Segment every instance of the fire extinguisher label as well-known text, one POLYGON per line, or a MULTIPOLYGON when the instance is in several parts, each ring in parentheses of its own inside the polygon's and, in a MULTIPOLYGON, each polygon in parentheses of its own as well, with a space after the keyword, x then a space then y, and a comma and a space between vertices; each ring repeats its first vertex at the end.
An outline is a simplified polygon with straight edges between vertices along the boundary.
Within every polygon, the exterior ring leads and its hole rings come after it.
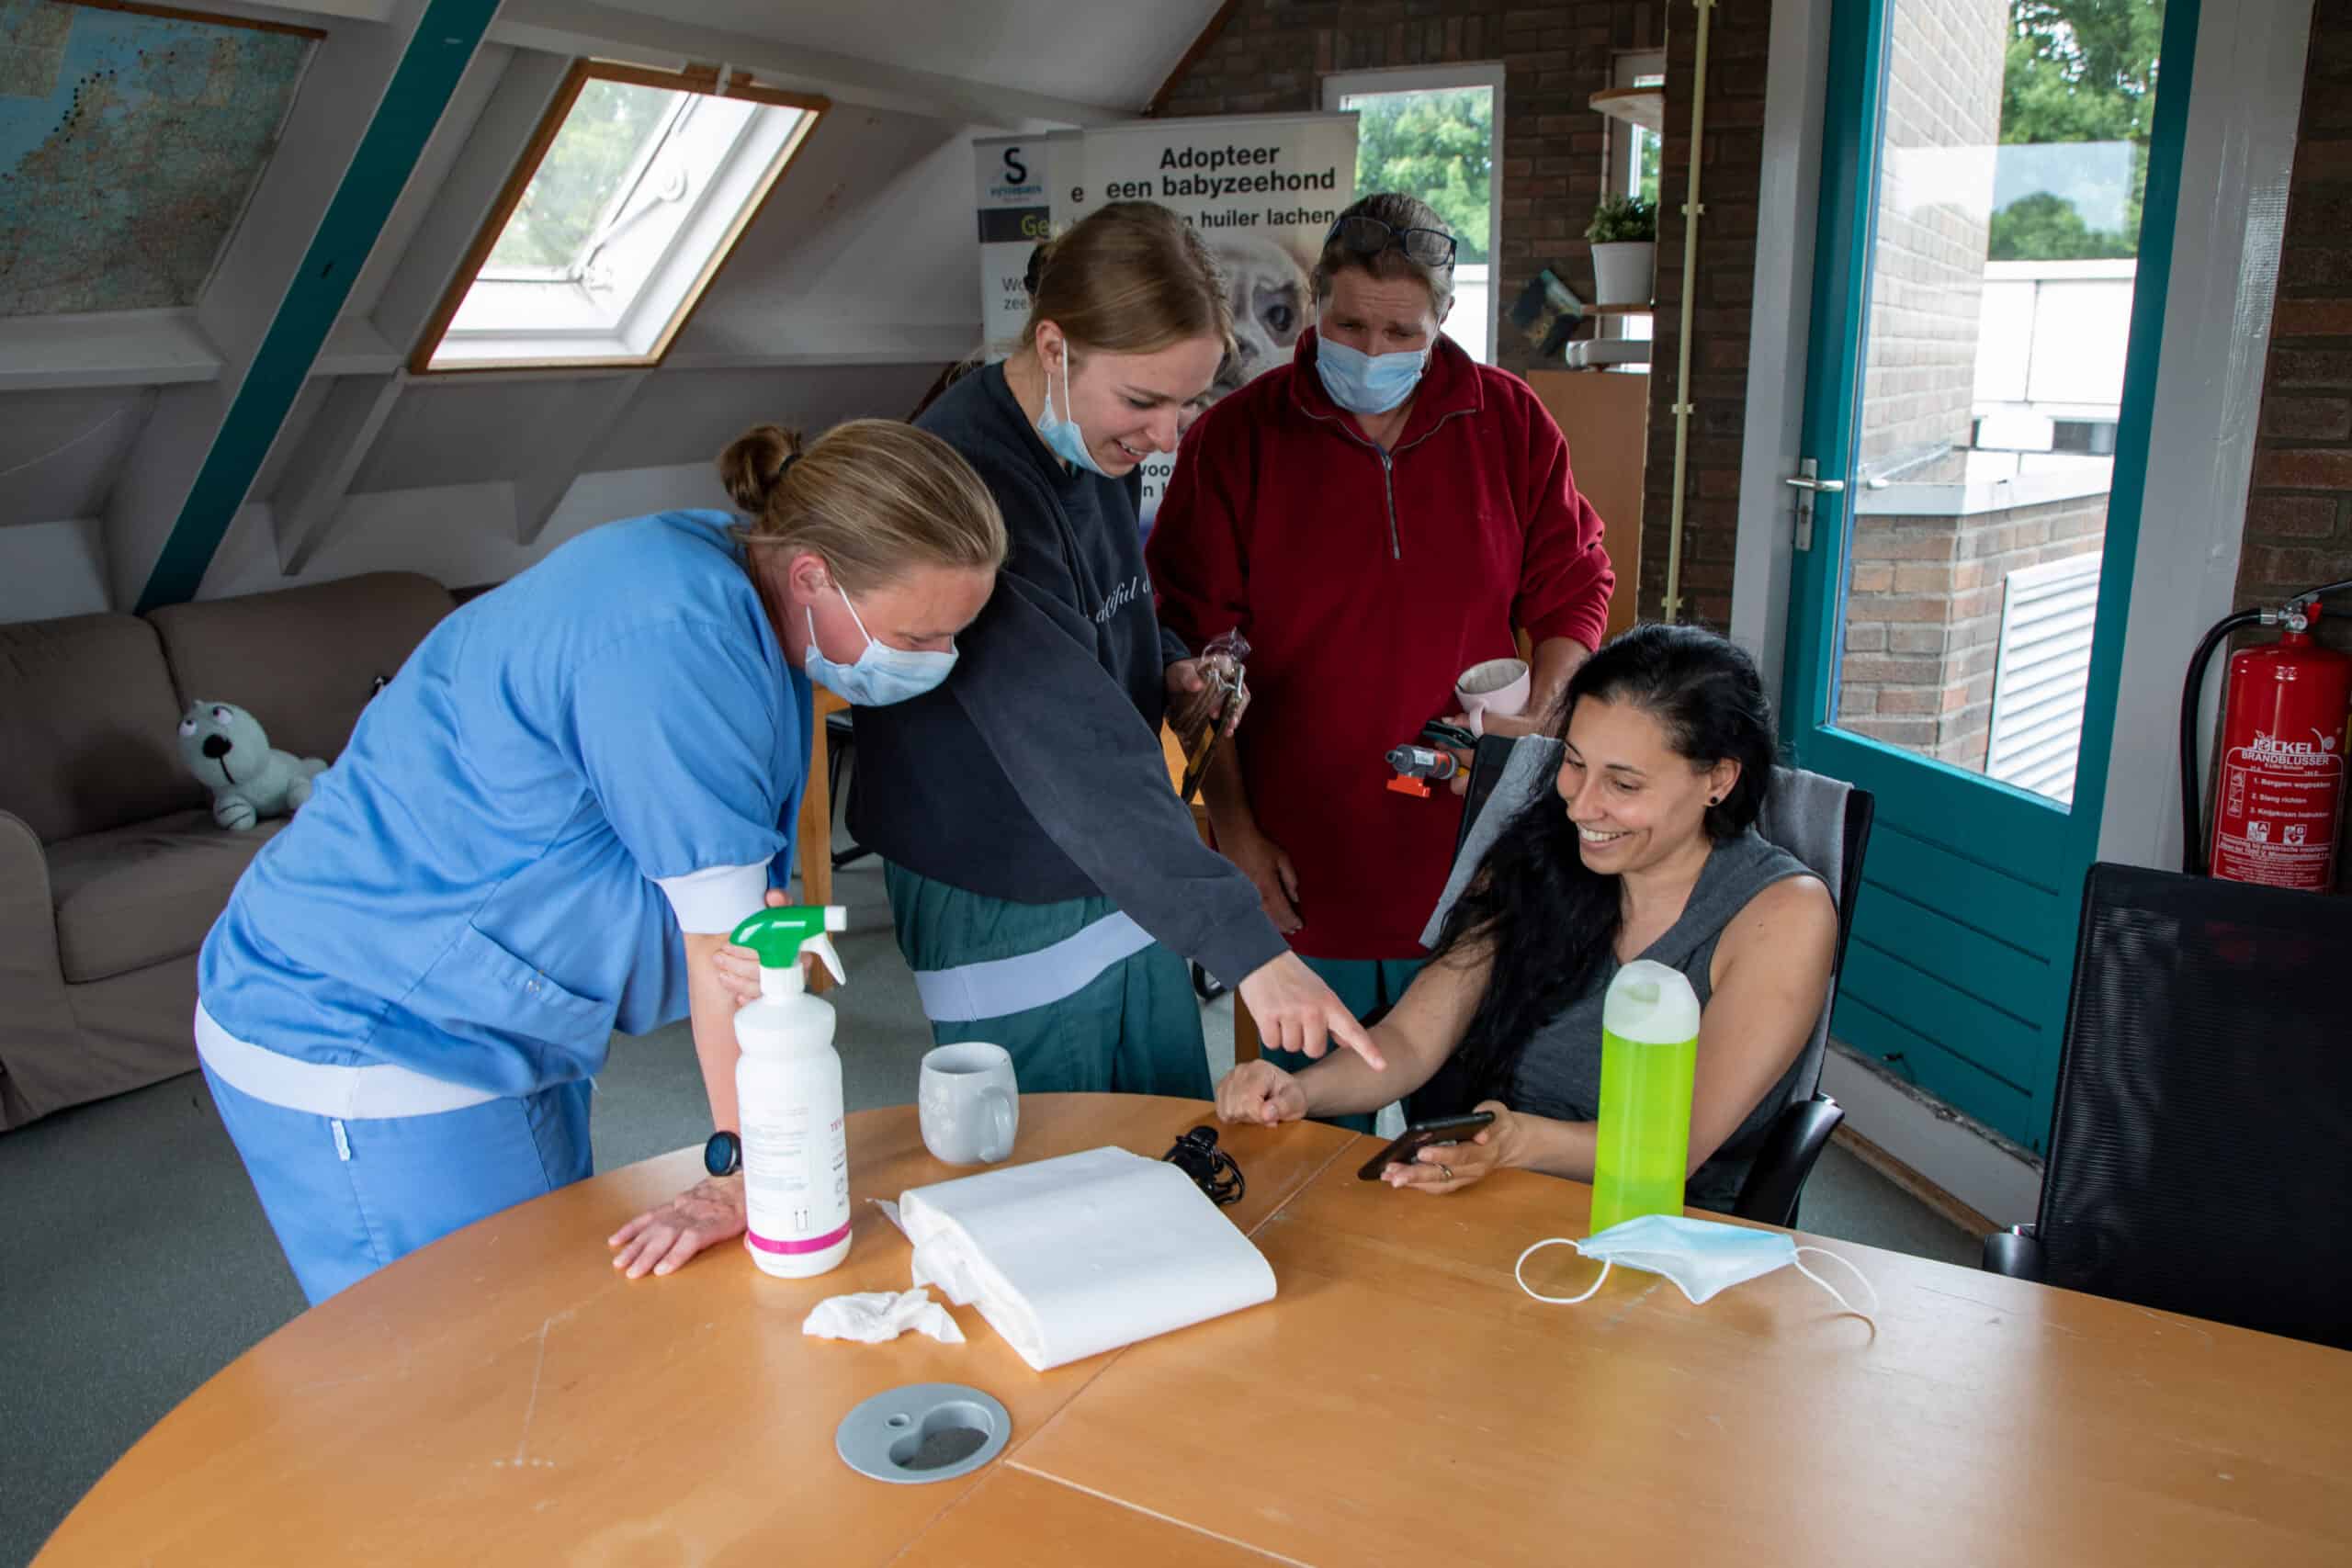
POLYGON ((2337 736, 2313 730, 2307 739, 2290 739, 2256 732, 2252 744, 2231 749, 2225 755, 2213 859, 2214 874, 2238 881, 2324 891, 2332 883, 2335 822, 2346 762, 2337 736))

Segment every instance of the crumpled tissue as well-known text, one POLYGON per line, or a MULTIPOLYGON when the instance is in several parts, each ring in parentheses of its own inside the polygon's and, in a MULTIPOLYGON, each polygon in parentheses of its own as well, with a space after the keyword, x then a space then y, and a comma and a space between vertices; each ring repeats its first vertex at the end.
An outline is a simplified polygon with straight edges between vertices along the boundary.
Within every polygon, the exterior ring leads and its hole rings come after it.
POLYGON ((945 1307, 931 1300, 928 1290, 919 1287, 901 1292, 878 1292, 844 1294, 819 1302, 803 1323, 804 1336, 872 1343, 892 1341, 911 1327, 944 1344, 964 1344, 966 1337, 945 1307))

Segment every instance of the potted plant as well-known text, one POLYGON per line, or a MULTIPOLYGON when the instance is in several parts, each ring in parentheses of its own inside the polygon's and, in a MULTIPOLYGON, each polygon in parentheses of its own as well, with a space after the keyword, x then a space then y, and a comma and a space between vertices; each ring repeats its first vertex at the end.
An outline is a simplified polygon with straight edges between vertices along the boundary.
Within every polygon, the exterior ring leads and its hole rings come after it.
POLYGON ((1603 197, 1587 227, 1586 237, 1591 243, 1598 303, 1605 305, 1647 305, 1653 300, 1657 231, 1657 204, 1634 196, 1613 195, 1603 197))

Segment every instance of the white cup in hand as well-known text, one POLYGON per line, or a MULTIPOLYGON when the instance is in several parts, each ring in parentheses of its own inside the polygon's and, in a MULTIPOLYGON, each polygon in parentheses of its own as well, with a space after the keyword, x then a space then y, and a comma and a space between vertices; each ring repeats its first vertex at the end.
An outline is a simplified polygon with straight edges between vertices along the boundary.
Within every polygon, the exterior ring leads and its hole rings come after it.
POLYGON ((1532 694, 1532 673, 1528 663, 1514 657, 1483 661, 1461 673, 1453 694, 1474 734, 1484 735, 1484 718, 1488 715, 1513 718, 1524 713, 1532 694))
POLYGON ((983 1043, 964 1043, 937 1047, 922 1057, 918 1099, 920 1128, 924 1145, 934 1157, 947 1164, 964 1165, 999 1162, 1011 1154, 1017 1131, 1018 1100, 1012 1058, 1002 1046, 983 1043))

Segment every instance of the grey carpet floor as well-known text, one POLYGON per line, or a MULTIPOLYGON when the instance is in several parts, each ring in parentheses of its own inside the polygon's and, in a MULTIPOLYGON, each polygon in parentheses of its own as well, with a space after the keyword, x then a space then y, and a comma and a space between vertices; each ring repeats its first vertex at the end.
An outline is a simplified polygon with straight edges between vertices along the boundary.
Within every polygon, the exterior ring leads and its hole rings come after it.
MULTIPOLYGON (((62 1113, 0 1139, 0 1565, 25 1562, 112 1461, 180 1399, 304 1306, 198 1076, 193 1075, 62 1113)), ((910 1103, 928 1036, 910 974, 896 953, 877 865, 869 860, 842 873, 836 896, 851 908, 853 928, 839 942, 852 983, 834 996, 850 1108, 910 1103)), ((596 1168, 605 1170, 703 1140, 708 1112, 689 1038, 683 1024, 643 1037, 617 1036, 594 1106, 596 1168)), ((1811 1232, 1972 1265, 1976 1243, 1833 1145, 1808 1185, 1802 1224, 1811 1232)), ((1203 1009, 1213 1076, 1232 1063, 1230 1000, 1203 1009)))

